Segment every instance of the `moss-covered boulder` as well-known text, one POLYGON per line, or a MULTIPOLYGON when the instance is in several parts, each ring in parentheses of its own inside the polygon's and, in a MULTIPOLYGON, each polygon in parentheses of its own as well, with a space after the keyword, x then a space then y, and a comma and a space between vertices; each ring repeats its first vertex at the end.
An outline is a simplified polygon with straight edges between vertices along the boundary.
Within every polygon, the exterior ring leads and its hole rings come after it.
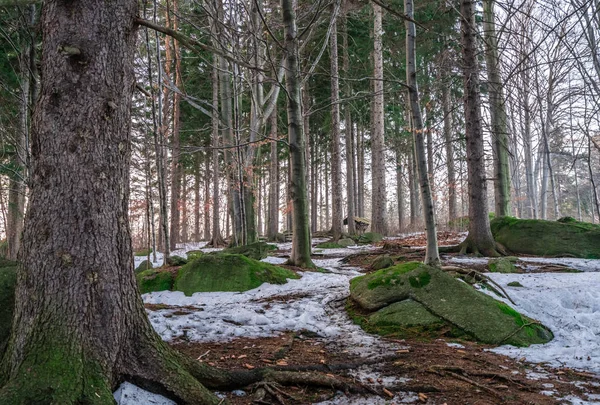
POLYGON ((16 281, 16 263, 8 261, 4 259, 0 259, 0 353, 2 353, 4 345, 10 333, 12 318, 14 310, 15 287, 16 281))
POLYGON ((289 279, 299 278, 294 272, 271 264, 258 261, 243 255, 221 254, 207 254, 187 264, 180 269, 173 289, 184 292, 187 296, 197 292, 230 291, 246 291, 257 287, 266 282, 273 284, 284 284, 289 279))
POLYGON ((565 256, 600 259, 600 225, 576 221, 572 218, 561 221, 551 221, 527 219, 519 219, 511 217, 501 217, 494 219, 491 223, 491 230, 496 241, 514 253, 544 256, 565 256))
POLYGON ((356 245, 356 243, 353 239, 349 238, 342 238, 337 242, 341 247, 345 248, 356 245))
POLYGON ((222 253, 229 254, 239 254, 256 260, 260 260, 266 258, 271 251, 277 250, 277 246, 263 242, 258 242, 247 245, 232 247, 223 250, 222 253))
POLYGON ((152 269, 139 272, 136 277, 141 294, 158 291, 172 290, 174 282, 174 276, 172 272, 164 269, 152 269))
POLYGON ((194 260, 200 257, 205 253, 200 250, 191 250, 187 252, 186 253, 188 261, 194 260))
POLYGON ((330 241, 326 241, 316 245, 315 247, 321 249, 336 249, 341 248, 343 247, 336 242, 330 241))
POLYGON ((383 239, 383 235, 373 232, 368 232, 359 236, 357 242, 363 244, 370 244, 379 242, 383 239))
POLYGON ((148 262, 147 260, 143 260, 135 269, 135 273, 137 274, 150 269, 153 269, 153 265, 152 262, 148 262))
POLYGON ((169 256, 167 259, 167 264, 171 266, 182 266, 186 264, 187 264, 188 260, 182 257, 177 255, 172 255, 174 256, 169 256))
POLYGON ((494 258, 489 260, 488 265, 489 272, 506 273, 517 273, 518 269, 516 268, 515 263, 518 259, 515 257, 502 257, 498 258, 494 258))
MULTIPOLYGON (((351 299, 358 307, 362 315, 357 317, 366 329, 379 325, 386 327, 376 331, 386 334, 394 331, 399 334, 405 333, 407 327, 419 326, 414 320, 421 316, 425 317, 429 327, 434 323, 433 318, 442 319, 446 329, 451 330, 454 336, 461 335, 487 344, 511 344, 517 346, 527 346, 531 344, 548 342, 553 336, 549 330, 538 322, 521 315, 509 306, 490 297, 476 290, 469 285, 454 278, 441 270, 416 262, 409 262, 356 278, 351 281, 351 299), (411 303, 398 305, 409 300, 417 303, 422 307, 418 307, 411 303), (412 319, 412 324, 407 325, 405 318, 412 319), (429 312, 425 316, 423 310, 429 312), (407 312, 413 315, 407 316, 407 312)), ((442 328, 441 323, 433 328, 442 328)))
POLYGON ((388 268, 394 265, 394 262, 392 258, 388 255, 381 255, 376 257, 373 261, 371 265, 371 269, 374 270, 379 270, 383 269, 388 268))

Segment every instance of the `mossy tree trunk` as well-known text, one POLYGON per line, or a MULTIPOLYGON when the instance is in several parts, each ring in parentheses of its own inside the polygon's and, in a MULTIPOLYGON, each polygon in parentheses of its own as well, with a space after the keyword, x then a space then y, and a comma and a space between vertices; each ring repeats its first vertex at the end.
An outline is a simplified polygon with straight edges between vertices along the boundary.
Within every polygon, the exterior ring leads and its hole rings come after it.
POLYGON ((495 25, 495 16, 493 0, 485 0, 483 4, 484 10, 484 17, 483 22, 485 42, 485 48, 490 106, 490 114, 494 155, 494 180, 495 212, 497 216, 506 216, 510 214, 510 196, 511 198, 508 140, 508 118, 506 113, 502 80, 500 76, 498 50, 495 25))
POLYGON ((487 195, 484 144, 480 110, 481 102, 479 90, 479 71, 477 61, 477 56, 475 12, 474 0, 461 0, 461 34, 463 59, 462 64, 463 68, 466 148, 467 158, 469 209, 469 233, 461 248, 462 252, 480 253, 489 256, 499 256, 490 228, 487 195))
POLYGON ((41 25, 43 33, 41 94, 33 118, 32 141, 32 175, 30 208, 27 215, 15 297, 15 312, 11 335, 0 366, 0 404, 113 404, 112 391, 117 383, 125 379, 163 391, 183 403, 220 403, 185 367, 186 362, 163 342, 149 323, 135 283, 128 216, 131 108, 132 93, 134 88, 133 59, 137 34, 134 23, 138 6, 135 0, 72 2, 50 1, 44 2, 41 25))

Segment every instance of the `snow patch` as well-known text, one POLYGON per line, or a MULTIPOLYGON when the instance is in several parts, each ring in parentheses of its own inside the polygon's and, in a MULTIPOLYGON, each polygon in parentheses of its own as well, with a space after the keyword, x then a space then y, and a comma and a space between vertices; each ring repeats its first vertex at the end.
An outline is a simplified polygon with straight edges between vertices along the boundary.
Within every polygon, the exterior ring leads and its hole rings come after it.
POLYGON ((155 405, 177 405, 175 402, 163 396, 146 391, 139 387, 128 382, 123 382, 114 393, 113 395, 116 401, 117 405, 138 405, 142 404, 155 405))
POLYGON ((415 393, 397 393, 392 399, 385 399, 381 397, 373 395, 365 396, 355 396, 349 397, 340 392, 333 399, 313 404, 314 405, 386 405, 410 403, 414 403, 419 401, 419 396, 415 393))
POLYGON ((515 308, 522 313, 541 322, 553 331, 555 338, 545 345, 533 345, 527 348, 517 348, 510 346, 502 346, 491 351, 537 363, 548 363, 556 367, 565 366, 600 373, 600 289, 600 272, 588 272, 586 273, 548 273, 526 274, 504 274, 492 273, 486 274, 502 286, 515 281, 521 283, 525 288, 508 288, 508 293, 517 304, 515 308))

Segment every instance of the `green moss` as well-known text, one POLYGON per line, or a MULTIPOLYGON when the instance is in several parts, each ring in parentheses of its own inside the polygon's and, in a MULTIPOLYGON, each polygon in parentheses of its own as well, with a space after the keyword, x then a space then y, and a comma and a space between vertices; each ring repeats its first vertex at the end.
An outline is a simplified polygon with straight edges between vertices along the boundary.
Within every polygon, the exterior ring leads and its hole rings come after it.
POLYGON ((104 405, 114 402, 108 374, 92 356, 83 354, 81 346, 67 343, 74 341, 68 333, 69 327, 63 327, 59 324, 53 324, 49 333, 44 334, 40 339, 26 347, 27 353, 23 362, 8 382, 0 391, 0 404, 34 404, 38 405, 71 404, 104 405))
POLYGON ((369 289, 373 289, 380 286, 386 286, 393 285, 399 282, 400 276, 409 272, 417 268, 423 264, 419 262, 408 262, 406 263, 400 264, 377 272, 372 274, 368 286, 369 289))
POLYGON ((326 241, 328 242, 323 242, 319 244, 316 245, 316 248, 325 249, 333 249, 342 248, 342 246, 335 242, 326 241))
POLYGON ((151 249, 143 249, 135 252, 134 255, 137 256, 147 256, 154 251, 152 250, 154 249, 149 248, 151 249))
POLYGON ((188 260, 182 257, 177 255, 172 255, 174 256, 169 256, 167 260, 167 264, 171 266, 182 266, 186 264, 187 264, 188 260))
POLYGON ((192 250, 187 252, 187 257, 188 261, 191 261, 196 259, 200 257, 205 253, 200 250, 192 250))
POLYGON ((357 242, 361 244, 370 244, 379 242, 383 239, 383 235, 373 232, 366 232, 358 237, 357 242))
POLYGON ((10 333, 12 320, 14 309, 15 290, 16 280, 16 263, 7 261, 4 259, 0 259, 1 265, 12 264, 14 265, 10 267, 0 267, 0 353, 10 333))
POLYGON ((232 247, 223 250, 222 253, 229 254, 239 254, 256 260, 260 260, 266 258, 269 252, 277 249, 277 246, 263 242, 258 242, 247 245, 232 247))
POLYGON ((525 287, 522 284, 517 281, 512 281, 514 282, 510 282, 506 285, 508 286, 513 287, 525 287))
POLYGON ((180 269, 173 289, 184 292, 187 296, 197 292, 224 291, 246 291, 257 287, 266 282, 273 284, 285 284, 288 278, 294 279, 299 278, 296 274, 289 270, 240 255, 226 254, 207 254, 187 264, 180 269))
POLYGON ((430 273, 426 272, 422 272, 416 276, 411 276, 408 278, 410 285, 414 288, 422 288, 428 285, 431 279, 430 273))
POLYGON ((172 273, 168 271, 160 269, 152 269, 143 271, 136 275, 136 278, 141 294, 157 291, 171 290, 174 282, 174 277, 172 273))
POLYGON ((371 265, 371 269, 375 270, 379 270, 383 269, 388 268, 394 265, 394 262, 392 258, 388 255, 380 255, 382 256, 377 256, 373 261, 371 265))
POLYGON ((491 229, 495 240, 514 253, 542 256, 568 256, 595 259, 600 258, 600 225, 576 221, 571 219, 560 222, 528 219, 519 219, 512 217, 501 217, 491 221, 491 229))
POLYGON ((153 267, 152 262, 147 262, 149 261, 145 260, 141 262, 135 270, 136 275, 137 274, 140 273, 149 269, 153 269, 153 267))
POLYGON ((518 269, 515 267, 514 262, 510 257, 501 257, 499 258, 490 259, 488 263, 488 267, 491 272, 506 273, 517 273, 518 269))
MULTIPOLYGON (((455 329, 477 341, 490 344, 511 344, 517 346, 525 346, 535 343, 544 343, 552 339, 552 334, 547 328, 519 314, 511 308, 476 290, 469 285, 458 280, 439 269, 413 262, 368 274, 351 281, 351 299, 367 314, 384 309, 401 302, 411 300, 420 304, 430 313, 445 321, 444 337, 447 331, 455 329)), ((397 324, 397 333, 402 333, 406 325, 400 323, 396 320, 389 320, 390 325, 397 324)))

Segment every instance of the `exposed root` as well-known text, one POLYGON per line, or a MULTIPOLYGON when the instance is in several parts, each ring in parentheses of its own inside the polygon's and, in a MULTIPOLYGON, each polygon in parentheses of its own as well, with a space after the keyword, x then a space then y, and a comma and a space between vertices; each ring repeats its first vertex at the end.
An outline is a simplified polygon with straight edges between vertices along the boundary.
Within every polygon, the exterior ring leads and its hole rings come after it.
POLYGON ((517 305, 508 294, 504 288, 493 280, 484 274, 476 270, 470 269, 465 269, 460 267, 454 266, 443 266, 442 270, 455 272, 471 277, 477 281, 482 282, 486 284, 492 284, 500 290, 506 299, 507 298, 513 305, 517 305))

